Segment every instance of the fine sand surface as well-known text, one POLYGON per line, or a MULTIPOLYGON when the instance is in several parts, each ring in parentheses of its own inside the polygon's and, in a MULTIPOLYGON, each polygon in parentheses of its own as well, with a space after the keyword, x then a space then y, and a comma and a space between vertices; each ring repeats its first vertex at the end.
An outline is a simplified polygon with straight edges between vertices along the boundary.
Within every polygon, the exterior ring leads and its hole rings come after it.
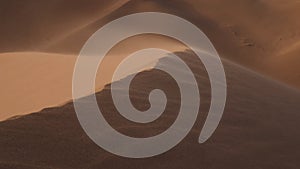
POLYGON ((0 169, 38 169, 57 168, 61 169, 112 168, 163 168, 194 169, 198 168, 217 169, 298 169, 300 165, 299 160, 300 137, 299 133, 300 87, 300 21, 300 0, 171 0, 167 1, 157 0, 92 0, 86 3, 80 0, 68 1, 57 0, 37 2, 33 0, 23 1, 12 0, 0 3, 0 163, 0 169), (79 125, 72 102, 72 76, 76 60, 80 50, 89 37, 102 26, 112 20, 127 14, 148 11, 165 12, 183 17, 197 26, 209 37, 222 59, 226 73, 228 85, 228 96, 224 115, 218 128, 211 139, 200 145, 197 141, 210 104, 210 87, 207 75, 201 62, 190 52, 186 46, 173 39, 158 35, 142 35, 129 38, 116 45, 107 55, 99 69, 95 80, 98 103, 105 113, 105 118, 117 130, 128 135, 138 137, 148 137, 162 132, 168 128, 177 116, 180 100, 178 88, 172 78, 160 71, 152 69, 154 65, 174 66, 168 58, 145 63, 143 68, 136 70, 129 69, 123 74, 130 74, 136 71, 143 71, 135 79, 131 86, 131 98, 136 108, 143 110, 149 109, 148 95, 150 90, 156 87, 165 91, 168 98, 167 109, 159 119, 146 125, 140 125, 124 119, 116 110, 111 101, 110 85, 113 72, 121 61, 130 54, 143 48, 161 48, 177 54, 191 67, 198 81, 201 95, 201 106, 198 119, 192 131, 180 144, 170 151, 159 156, 147 159, 128 159, 113 155, 96 146, 87 136, 79 125))
MULTIPOLYGON (((282 0, 274 0, 270 1, 264 0, 257 1, 247 0, 230 0, 225 2, 221 0, 204 1, 188 0, 184 1, 178 0, 166 1, 130 0, 132 1, 118 0, 113 1, 95 0, 86 3, 76 0, 71 3, 64 1, 54 1, 37 3, 33 1, 13 1, 1 2, 0 9, 1 13, 0 42, 0 58, 1 80, 0 89, 3 93, 0 97, 1 101, 4 100, 5 105, 0 107, 0 121, 16 115, 24 114, 39 110, 43 108, 64 103, 71 99, 71 79, 73 67, 80 50, 88 38, 97 30, 106 23, 121 16, 137 12, 153 11, 166 12, 180 16, 187 19, 204 31, 213 43, 221 57, 228 59, 236 63, 298 88, 300 87, 299 58, 300 47, 299 43, 300 35, 298 18, 300 9, 300 4, 298 0, 291 0, 287 2, 282 0), (40 68, 44 70, 39 72, 40 68)), ((98 92, 106 84, 110 82, 111 76, 114 69, 122 59, 134 51, 148 47, 156 47, 170 50, 171 52, 180 51, 186 48, 182 45, 175 44, 164 37, 154 36, 140 36, 118 46, 110 53, 110 57, 107 61, 104 76, 98 77, 96 87, 98 92)))
POLYGON ((1 95, 0 100, 1 104, 0 111, 0 120, 4 120, 15 115, 19 115, 41 110, 44 106, 53 106, 64 103, 71 98, 71 86, 73 67, 76 57, 71 55, 24 52, 22 53, 6 53, 0 54, 0 75, 1 79, 0 90, 1 95))
MULTIPOLYGON (((0 121, 14 116, 27 114, 51 106, 60 105, 69 101, 72 99, 72 80, 73 72, 77 56, 70 54, 61 54, 34 52, 16 52, 12 53, 4 53, 0 54, 0 75, 1 79, 0 90, 0 102, 3 103, 0 108, 0 121)), ((162 48, 169 51, 184 50, 186 47, 174 40, 164 37, 153 35, 147 35, 143 36, 135 36, 119 43, 108 53, 98 71, 98 75, 96 78, 96 92, 102 89, 104 85, 110 83, 114 72, 120 62, 129 55, 138 50, 150 47, 155 48, 162 48)), ((144 66, 140 69, 136 70, 129 67, 125 70, 123 78, 132 73, 153 67, 156 64, 146 60, 141 60, 144 66)))
MULTIPOLYGON (((275 82, 227 61, 223 60, 227 74, 228 88, 228 96, 225 111, 220 124, 213 136, 205 144, 198 144, 197 140, 207 113, 210 101, 210 97, 208 77, 199 60, 186 53, 180 52, 176 54, 181 56, 196 74, 202 101, 197 121, 189 135, 177 146, 168 152, 155 157, 143 159, 131 159, 119 157, 109 153, 100 148, 89 139, 80 126, 75 114, 73 104, 69 103, 60 107, 48 108, 36 113, 5 121, 0 123, 0 145, 1 149, 0 158, 0 168, 30 169, 37 168, 69 168, 76 169, 109 168, 113 169, 124 168, 155 168, 194 169, 198 168, 221 169, 237 169, 241 168, 250 169, 272 168, 285 169, 297 169, 300 164, 298 158, 300 154, 298 150, 300 138, 298 130, 300 116, 298 112, 300 107, 297 103, 300 98, 300 92, 275 82)), ((162 116, 153 122, 143 125, 131 122, 123 118, 116 110, 111 101, 109 86, 97 94, 98 103, 107 121, 118 131, 134 137, 149 137, 165 131, 176 118, 180 102, 177 84, 166 74, 156 70, 149 70, 141 73, 135 78, 131 86, 131 98, 136 108, 143 110, 149 109, 148 94, 154 87, 165 91, 168 98, 167 108, 162 116)), ((162 59, 158 64, 166 66, 172 66, 172 60, 162 59)))
POLYGON ((206 33, 213 43, 222 57, 228 58, 233 61, 294 86, 299 87, 299 74, 294 67, 298 67, 300 62, 296 56, 299 52, 300 26, 299 19, 300 11, 300 4, 298 0, 230 0, 226 1, 220 0, 172 0, 168 1, 154 0, 130 0, 132 1, 120 0, 109 1, 103 0, 93 0, 88 3, 84 3, 79 0, 74 0, 71 4, 66 1, 58 1, 41 2, 37 3, 32 0, 26 2, 13 0, 14 1, 1 2, 0 9, 1 13, 0 17, 1 21, 0 34, 0 52, 35 51, 54 53, 65 53, 78 55, 79 51, 86 40, 97 30, 106 23, 123 15, 139 12, 151 11, 166 12, 180 16, 187 19, 196 25, 206 33))

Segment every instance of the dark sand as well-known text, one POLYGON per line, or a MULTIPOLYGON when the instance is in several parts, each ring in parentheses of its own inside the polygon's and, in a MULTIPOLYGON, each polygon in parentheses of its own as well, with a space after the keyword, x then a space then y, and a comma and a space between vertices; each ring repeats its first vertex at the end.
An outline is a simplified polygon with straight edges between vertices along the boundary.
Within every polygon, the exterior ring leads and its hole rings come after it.
MULTIPOLYGON (((174 0, 166 1, 154 0, 108 1, 100 0, 85 1, 75 0, 71 2, 56 0, 45 2, 11 0, 6 2, 0 2, 0 51, 1 99, 1 120, 14 117, 0 122, 0 169, 7 169, 51 169, 128 168, 138 169, 142 168, 219 169, 298 169, 300 165, 299 103, 300 97, 299 89, 300 85, 299 60, 300 42, 300 25, 299 18, 300 4, 298 0, 230 0, 226 1, 220 0, 174 0), (200 61, 186 53, 178 53, 189 64, 198 79, 201 96, 201 106, 196 124, 188 136, 175 148, 156 157, 144 159, 130 159, 119 157, 105 151, 92 142, 83 131, 76 117, 72 103, 60 105, 70 100, 71 82, 71 75, 75 60, 82 46, 91 34, 110 21, 126 14, 146 11, 157 11, 175 14, 189 20, 206 33, 223 59, 228 83, 228 96, 225 111, 220 124, 213 136, 205 144, 198 144, 198 137, 206 117, 210 102, 210 86, 205 72, 200 61), (20 115, 43 109, 42 111, 22 116, 20 115), (44 107, 57 106, 50 108, 44 107)), ((141 110, 146 110, 149 106, 147 99, 149 91, 155 87, 163 89, 167 94, 169 102, 163 116, 151 123, 144 125, 133 124, 120 116, 111 102, 109 86, 97 93, 97 98, 110 124, 122 133, 137 137, 145 137, 157 134, 168 128, 176 117, 180 100, 177 88, 168 75, 156 70, 150 70, 139 74, 132 85, 131 96, 135 106, 141 110)), ((141 36, 130 42, 123 48, 117 48, 113 56, 125 55, 140 48, 154 45, 147 44, 136 47, 136 42, 143 45, 141 36)), ((182 47, 169 42, 169 46, 163 42, 164 47, 173 51, 182 51, 182 47)), ((100 79, 100 85, 108 83, 107 79, 100 79)), ((161 63, 173 65, 167 60, 161 60, 161 63)), ((110 62, 115 65, 120 58, 116 57, 116 61, 110 62)))
MULTIPOLYGON (((223 117, 219 126, 213 136, 205 144, 198 144, 197 140, 207 113, 210 98, 209 85, 206 73, 201 66, 200 62, 188 54, 179 53, 196 73, 202 100, 197 121, 192 131, 181 143, 171 150, 161 155, 145 159, 129 159, 116 156, 105 151, 94 144, 82 130, 76 117, 72 102, 60 107, 48 108, 36 113, 5 121, 0 124, 0 145, 1 149, 0 158, 0 168, 89 168, 169 168, 202 168, 217 169, 221 168, 228 169, 238 168, 253 169, 269 168, 276 169, 297 169, 300 164, 298 159, 299 155, 299 146, 300 136, 298 131, 300 114, 299 113, 300 106, 298 102, 300 98, 300 92, 290 88, 235 65, 227 61, 224 62, 228 83, 228 99, 223 117)), ((115 109, 111 101, 109 86, 97 94, 97 98, 107 120, 114 128, 123 133, 137 137, 148 137, 164 131, 173 121, 176 117, 178 109, 178 88, 166 74, 156 70, 150 70, 140 73, 134 80, 131 87, 131 95, 134 105, 141 110, 145 110, 150 105, 147 101, 147 95, 154 86, 162 89, 166 92, 168 99, 167 108, 163 116, 153 122, 146 125, 139 125, 125 120, 115 109)), ((170 63, 164 60, 160 60, 164 63, 170 63)))

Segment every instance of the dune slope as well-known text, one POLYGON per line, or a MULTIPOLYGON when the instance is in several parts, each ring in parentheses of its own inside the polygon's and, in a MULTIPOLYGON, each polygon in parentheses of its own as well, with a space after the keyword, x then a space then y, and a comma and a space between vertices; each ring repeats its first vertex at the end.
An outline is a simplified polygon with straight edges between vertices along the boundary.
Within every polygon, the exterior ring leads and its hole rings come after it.
POLYGON ((34 111, 38 111, 45 107, 62 104, 71 99, 72 75, 76 57, 72 55, 26 52, 15 53, 8 53, 0 54, 0 75, 1 79, 0 90, 1 95, 0 100, 1 104, 0 111, 0 120, 3 120, 13 116, 29 113, 34 111))
MULTIPOLYGON (((230 1, 214 0, 209 1, 203 0, 187 0, 183 1, 179 0, 164 1, 156 0, 138 0, 124 1, 120 0, 108 1, 98 1, 94 0, 87 3, 77 0, 70 5, 67 1, 56 1, 35 3, 14 1, 2 2, 0 11, 2 23, 0 30, 1 39, 0 42, 0 51, 4 52, 25 51, 34 51, 54 53, 65 53, 77 55, 86 40, 97 30, 102 26, 112 20, 127 14, 139 12, 154 11, 171 13, 187 19, 196 25, 206 33, 216 47, 221 56, 226 58, 279 80, 294 86, 299 87, 299 74, 295 73, 295 69, 289 69, 287 65, 296 61, 292 58, 293 54, 284 52, 290 47, 299 42, 300 34, 299 30, 300 26, 298 20, 300 4, 297 0, 291 0, 287 2, 283 0, 258 0, 254 1, 250 0, 228 0, 230 1), (280 64, 274 66, 274 60, 280 64), (281 55, 278 56, 279 53, 286 53, 281 55)), ((295 46, 297 52, 300 46, 295 46)))
MULTIPOLYGON (((1 76, 0 91, 1 95, 0 100, 3 104, 0 108, 0 121, 18 115, 22 115, 41 110, 46 107, 55 106, 68 102, 72 99, 72 80, 73 72, 77 57, 76 55, 34 52, 15 52, 11 53, 4 53, 0 54, 0 78, 1 76)), ((129 55, 138 50, 151 47, 154 48, 162 48, 170 51, 183 50, 187 48, 175 40, 164 37, 152 35, 146 35, 142 36, 135 36, 119 43, 108 53, 98 71, 98 75, 95 80, 96 90, 97 91, 101 90, 105 84, 107 84, 111 82, 114 71, 121 61, 129 55)), ((143 69, 151 68, 156 63, 147 63, 150 61, 142 60, 144 65, 143 69)), ((125 76, 131 73, 142 70, 133 70, 129 67, 127 71, 123 72, 125 76)))
MULTIPOLYGON (((223 118, 216 132, 206 143, 199 145, 197 140, 208 110, 210 102, 210 87, 207 75, 200 62, 187 53, 180 52, 176 54, 181 56, 189 65, 196 75, 202 100, 197 121, 189 135, 174 149, 156 157, 145 159, 134 159, 122 158, 111 154, 96 146, 81 129, 75 114, 73 104, 69 103, 60 107, 48 108, 36 113, 5 121, 0 123, 0 145, 1 149, 0 158, 0 168, 62 168, 90 168, 174 168, 182 168, 193 169, 198 168, 223 169, 239 169, 284 168, 295 169, 299 167, 298 152, 300 137, 298 130, 300 116, 298 112, 300 108, 298 102, 300 95, 298 91, 254 73, 228 61, 223 60, 227 74, 228 88, 228 98, 223 118)), ((134 104, 139 110, 146 110, 149 105, 147 99, 149 91, 154 88, 164 89, 168 98, 167 108, 163 115, 154 122, 143 125, 130 122, 122 117, 116 110, 111 101, 109 85, 97 94, 98 103, 101 107, 108 122, 117 130, 125 134, 137 137, 145 137, 155 135, 165 130, 173 122, 177 115, 179 99, 178 87, 169 76, 157 70, 151 70, 140 73, 134 80, 131 87, 131 97, 134 104)), ((162 59, 159 63, 172 65, 170 60, 162 59)))

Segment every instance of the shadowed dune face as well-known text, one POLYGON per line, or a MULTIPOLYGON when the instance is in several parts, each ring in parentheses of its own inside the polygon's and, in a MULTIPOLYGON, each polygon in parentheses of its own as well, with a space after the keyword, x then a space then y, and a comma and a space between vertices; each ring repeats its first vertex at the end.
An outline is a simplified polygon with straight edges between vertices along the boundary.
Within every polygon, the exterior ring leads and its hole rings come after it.
MULTIPOLYGON (((201 67, 201 62, 189 54, 180 52, 176 54, 181 56, 196 74, 202 101, 197 121, 189 135, 177 146, 173 149, 156 157, 144 159, 131 159, 118 157, 109 153, 98 147, 88 138, 81 128, 77 120, 72 103, 59 107, 45 109, 40 112, 6 121, 0 123, 0 141, 1 151, 0 156, 0 168, 113 168, 192 168, 230 169, 235 168, 257 169, 264 168, 288 168, 295 169, 300 165, 297 158, 300 154, 296 150, 299 144, 300 138, 298 132, 299 107, 296 101, 300 99, 299 92, 276 83, 227 61, 223 61, 227 75, 228 87, 228 95, 226 107, 223 118, 217 130, 211 139, 203 144, 198 144, 197 140, 208 110, 210 102, 210 87, 206 71, 201 67)), ((162 116, 153 122, 145 125, 141 125, 127 121, 116 111, 111 99, 109 85, 103 90, 97 94, 98 103, 104 112, 105 118, 115 129, 125 134, 137 137, 146 137, 160 133, 170 126, 176 117, 179 103, 178 87, 167 74, 154 70, 140 72, 131 85, 131 98, 137 109, 144 110, 149 106, 147 99, 149 91, 155 87, 164 89, 168 98, 167 108, 162 116)), ((168 59, 161 59, 159 64, 171 63, 168 59)))
MULTIPOLYGON (((33 0, 25 1, 12 0, 12 1, 1 2, 0 10, 1 26, 0 31, 1 37, 1 51, 7 52, 18 51, 40 51, 45 52, 44 48, 46 48, 49 44, 56 43, 67 35, 96 20, 101 19, 115 10, 128 1, 118 0, 109 1, 101 0, 92 0, 87 3, 80 0, 75 0, 71 2, 60 0, 56 0, 45 2, 46 1, 37 2, 33 0)), ((70 51, 66 46, 73 46, 71 45, 65 44, 65 51, 70 51)), ((87 39, 78 39, 79 41, 83 42, 87 39)))

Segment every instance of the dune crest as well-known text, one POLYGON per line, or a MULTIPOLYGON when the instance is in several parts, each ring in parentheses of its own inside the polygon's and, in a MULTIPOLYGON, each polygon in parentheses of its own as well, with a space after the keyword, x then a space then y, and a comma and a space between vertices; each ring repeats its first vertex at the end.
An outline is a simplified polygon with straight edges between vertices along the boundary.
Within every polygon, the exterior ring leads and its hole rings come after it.
MULTIPOLYGON (((199 144, 197 140, 207 113, 210 103, 210 94, 208 76, 200 61, 184 52, 175 53, 182 57, 196 74, 194 74, 199 84, 199 90, 201 94, 201 104, 197 121, 189 135, 173 149, 163 154, 152 158, 138 159, 121 158, 105 151, 90 140, 81 127, 75 113, 73 103, 69 103, 62 106, 44 109, 42 111, 0 123, 0 143, 1 150, 0 157, 0 168, 94 168, 109 168, 113 169, 124 168, 133 168, 170 168, 178 169, 187 168, 194 169, 199 167, 215 169, 232 169, 249 168, 253 169, 270 168, 287 168, 296 169, 299 165, 299 151, 294 151, 299 144, 300 138, 298 132, 300 116, 298 112, 300 107, 297 103, 300 98, 300 94, 295 90, 281 85, 231 63, 223 60, 228 82, 228 95, 226 107, 222 120, 213 136, 205 144, 199 144)), ((131 122, 121 116, 113 105, 111 98, 110 85, 96 94, 98 103, 106 120, 119 132, 134 137, 147 137, 159 134, 167 129, 175 120, 180 107, 179 88, 167 74, 156 70, 149 70, 140 73, 134 80, 132 84, 131 98, 134 105, 140 110, 145 110, 149 109, 148 95, 154 86, 165 91, 168 101, 165 112, 156 121, 145 124, 140 124, 131 122)), ((176 68, 176 64, 170 64, 169 60, 164 59, 157 64, 167 66, 172 66, 176 68)), ((122 80, 114 83, 122 83, 122 80)))

